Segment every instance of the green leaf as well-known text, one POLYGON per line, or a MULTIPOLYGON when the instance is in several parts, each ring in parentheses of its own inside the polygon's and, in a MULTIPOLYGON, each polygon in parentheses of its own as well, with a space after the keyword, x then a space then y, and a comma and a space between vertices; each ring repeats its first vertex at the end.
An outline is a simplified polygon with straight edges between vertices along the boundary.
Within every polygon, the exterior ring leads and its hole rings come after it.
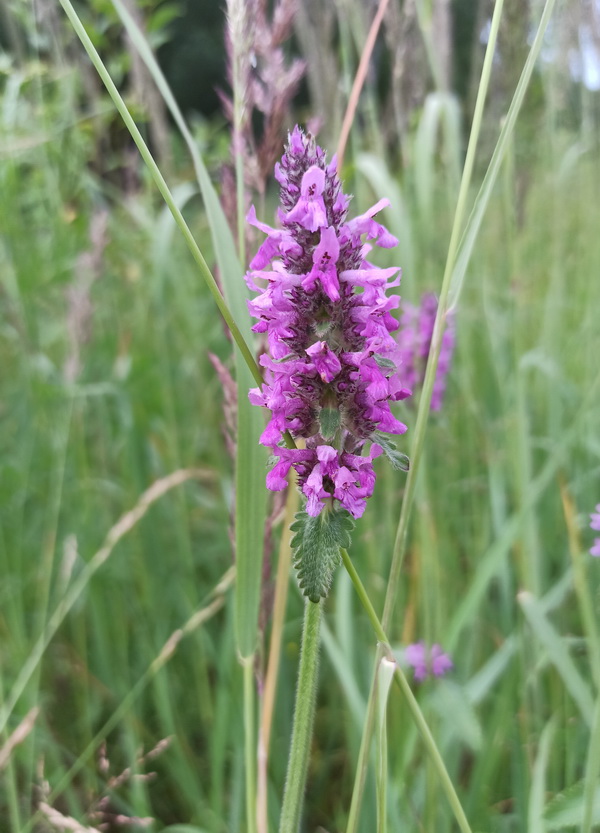
MULTIPOLYGON (((564 829, 581 826, 584 812, 584 781, 582 780, 556 795, 547 805, 544 814, 545 826, 548 831, 564 829)), ((600 786, 596 786, 593 798, 592 825, 600 824, 600 786)))
POLYGON ((394 361, 383 356, 379 354, 375 353, 373 357, 379 367, 385 369, 389 369, 393 371, 397 371, 397 366, 394 361))
POLYGON ((323 510, 318 517, 309 516, 305 511, 298 512, 291 529, 294 534, 291 543, 293 553, 294 565, 297 571, 299 585, 306 597, 312 602, 317 603, 328 594, 334 571, 340 562, 340 548, 348 548, 351 542, 350 533, 354 526, 354 521, 346 510, 337 509, 331 511, 323 510))
POLYGON ((394 469, 408 472, 410 468, 410 461, 408 456, 398 451, 395 442, 382 432, 376 431, 372 436, 373 441, 380 445, 391 464, 394 469))
POLYGON ((337 408, 322 408, 319 415, 319 423, 322 436, 326 439, 330 439, 334 437, 341 424, 341 411, 337 408))

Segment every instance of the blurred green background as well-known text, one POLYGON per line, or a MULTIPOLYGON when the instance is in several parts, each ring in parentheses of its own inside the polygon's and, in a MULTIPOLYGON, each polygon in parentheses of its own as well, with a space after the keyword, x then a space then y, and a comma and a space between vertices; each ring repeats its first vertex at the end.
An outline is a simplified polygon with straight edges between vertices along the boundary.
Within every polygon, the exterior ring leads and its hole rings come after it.
MULTIPOLYGON (((234 646, 232 596, 226 589, 210 595, 232 564, 233 464, 223 430, 226 392, 208 354, 233 369, 231 342, 182 240, 60 8, 55 3, 3 0, 0 16, 0 696, 6 701, 52 615, 114 526, 154 481, 180 469, 198 469, 193 478, 165 493, 125 535, 83 591, 44 653, 0 736, 0 748, 34 707, 35 725, 1 765, 0 831, 61 829, 33 814, 48 795, 59 812, 106 830, 160 830, 179 823, 207 833, 244 830, 241 674, 234 646), (155 662, 170 635, 215 599, 222 601, 159 668, 155 662), (171 741, 154 759, 141 759, 166 737, 171 741), (90 742, 111 719, 104 746, 90 742), (74 763, 81 767, 52 795, 74 763), (129 766, 131 776, 110 781, 129 766)), ((456 669, 448 679, 418 687, 420 699, 475 831, 571 830, 581 824, 583 779, 593 707, 598 697, 599 564, 589 558, 588 514, 600 500, 600 9, 597 3, 569 0, 556 13, 478 240, 456 313, 457 346, 443 409, 431 422, 393 631, 394 644, 439 641, 452 655, 456 669)), ((412 301, 440 286, 492 3, 391 1, 352 132, 343 175, 357 213, 384 195, 393 203, 383 220, 401 241, 390 262, 403 264, 402 295, 412 301)), ((342 831, 345 827, 375 640, 342 570, 328 601, 305 830, 342 831)), ((211 175, 227 203, 231 132, 215 88, 228 94, 223 6, 210 2, 148 2, 133 6, 186 114, 211 175)), ((374 3, 299 1, 283 54, 308 61, 297 94, 286 102, 279 147, 295 122, 320 121, 319 141, 333 151, 374 3)), ((88 0, 78 11, 149 141, 209 263, 213 261, 210 232, 187 153, 108 0, 88 0)), ((390 829, 450 833, 453 819, 400 698, 390 698, 390 829)), ((538 21, 541 4, 506 0, 472 197, 485 171, 538 21)), ((353 539, 352 557, 377 608, 381 609, 405 477, 378 460, 378 487, 353 539)), ((285 630, 269 771, 269 808, 275 825, 285 775, 302 613, 301 599, 292 585, 285 630)), ((265 561, 261 626, 267 639, 281 517, 276 511, 265 561)), ((256 209, 271 223, 278 195, 271 180, 256 209)), ((373 831, 375 790, 369 775, 361 830, 373 831)), ((401 417, 413 427, 415 408, 407 405, 401 417)), ((265 117, 255 113, 253 127, 259 136, 265 117)))

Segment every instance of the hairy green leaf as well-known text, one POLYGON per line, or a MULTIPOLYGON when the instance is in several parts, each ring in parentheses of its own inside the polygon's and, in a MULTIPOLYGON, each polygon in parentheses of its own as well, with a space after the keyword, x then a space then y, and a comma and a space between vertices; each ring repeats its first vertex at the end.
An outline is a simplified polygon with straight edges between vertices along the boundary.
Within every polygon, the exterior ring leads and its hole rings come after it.
POLYGON ((408 472, 410 468, 410 461, 408 456, 398 451, 396 443, 387 436, 381 432, 378 431, 373 434, 373 440, 381 446, 386 456, 394 469, 408 472))
POLYGON ((340 562, 340 547, 348 548, 351 542, 350 535, 355 523, 347 510, 338 509, 331 511, 322 511, 318 517, 309 516, 305 511, 298 512, 291 529, 294 534, 291 543, 294 554, 294 565, 297 571, 299 585, 306 597, 312 602, 317 603, 328 594, 334 571, 340 562))

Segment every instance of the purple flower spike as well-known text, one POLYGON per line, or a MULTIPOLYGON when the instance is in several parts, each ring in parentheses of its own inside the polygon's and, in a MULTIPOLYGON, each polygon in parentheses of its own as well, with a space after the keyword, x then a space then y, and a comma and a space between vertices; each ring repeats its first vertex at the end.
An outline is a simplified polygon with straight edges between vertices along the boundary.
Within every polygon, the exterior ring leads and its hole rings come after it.
MULTIPOLYGON (((406 302, 403 305, 403 313, 398 337, 405 382, 411 390, 422 387, 426 366, 430 350, 438 304, 435 295, 429 293, 422 296, 420 308, 406 302)), ((455 338, 453 317, 449 315, 443 336, 431 401, 431 410, 436 411, 441 409, 446 383, 446 377, 449 370, 453 352, 455 338)))
MULTIPOLYGON (((600 531, 600 503, 595 508, 595 512, 590 514, 590 528, 595 531, 600 531)), ((596 538, 593 545, 590 550, 590 554, 595 557, 600 557, 600 538, 596 538)))
POLYGON ((422 681, 431 674, 436 677, 442 676, 454 666, 449 656, 445 654, 439 644, 433 644, 429 651, 421 640, 420 642, 408 645, 405 650, 405 659, 407 663, 413 667, 415 680, 422 681))
POLYGON ((399 327, 391 312, 399 306, 399 296, 388 297, 387 290, 399 284, 398 267, 379 269, 366 259, 374 244, 388 249, 398 242, 375 217, 389 202, 383 199, 359 217, 347 220, 350 198, 342 192, 334 158, 329 164, 322 149, 296 126, 290 135, 284 154, 274 173, 280 186, 279 230, 258 221, 253 207, 248 214, 248 222, 268 235, 251 262, 245 283, 258 295, 248 304, 251 315, 257 319, 253 330, 267 335, 270 355, 260 357, 266 378, 261 388, 250 391, 251 403, 271 409, 272 417, 259 441, 272 449, 276 462, 266 481, 269 489, 282 490, 291 466, 297 471, 299 488, 307 500, 306 512, 314 518, 326 507, 342 506, 355 518, 361 517, 375 484, 374 458, 394 445, 389 442, 378 444, 376 431, 402 435, 407 428, 391 411, 390 404, 411 395, 408 384, 398 374, 401 352, 392 334, 399 327), (294 451, 282 447, 284 432, 305 440, 305 449, 294 451))

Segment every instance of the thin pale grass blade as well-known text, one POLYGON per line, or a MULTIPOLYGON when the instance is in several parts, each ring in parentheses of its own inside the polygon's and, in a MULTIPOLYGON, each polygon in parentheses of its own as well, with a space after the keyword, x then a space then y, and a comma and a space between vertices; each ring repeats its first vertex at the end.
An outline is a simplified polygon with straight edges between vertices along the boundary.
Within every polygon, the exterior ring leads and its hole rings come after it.
POLYGON ((448 93, 437 92, 427 95, 415 138, 414 158, 415 164, 415 179, 416 193, 423 222, 427 224, 432 220, 434 200, 436 196, 436 183, 439 177, 436 171, 436 162, 439 134, 442 133, 451 181, 457 189, 460 176, 460 108, 457 100, 448 93))
POLYGON ((370 60, 389 0, 379 0, 378 8, 372 22, 361 56, 360 61, 352 87, 343 121, 337 148, 338 170, 341 174, 346 146, 358 104, 359 98, 367 76, 370 60))
MULTIPOLYGON (((267 495, 264 483, 266 454, 257 441, 264 427, 263 413, 248 402, 248 390, 255 385, 256 376, 248 370, 246 358, 236 350, 236 375, 238 398, 238 421, 236 475, 236 558, 237 572, 236 595, 236 633, 239 653, 243 659, 252 656, 256 647, 264 530, 267 507, 267 495)), ((224 294, 227 304, 246 342, 252 344, 253 339, 246 303, 248 295, 242 276, 243 271, 238 259, 234 240, 216 192, 192 136, 146 39, 120 0, 113 0, 113 4, 134 45, 149 70, 189 149, 207 213, 224 294)))
POLYGON ((546 725, 541 735, 536 758, 534 762, 528 809, 528 824, 527 829, 528 833, 545 833, 546 829, 543 817, 546 789, 546 776, 551 756, 553 738, 557 723, 553 717, 546 725))
POLYGON ((584 681, 570 655, 564 642, 546 617, 538 600, 530 592, 523 591, 517 595, 519 603, 534 633, 547 652, 549 661, 553 664, 586 723, 591 727, 593 721, 594 703, 588 684, 584 681))
POLYGON ((488 205, 511 137, 536 63, 542 47, 546 31, 555 6, 555 0, 546 0, 537 31, 503 125, 489 165, 475 201, 461 239, 455 264, 454 263, 448 298, 448 310, 454 309, 458 302, 466 273, 484 215, 488 205))
POLYGON ((27 714, 7 739, 0 749, 0 772, 7 766, 14 748, 25 740, 33 729, 39 713, 39 707, 33 707, 27 714))
POLYGON ((387 782, 388 778, 387 743, 387 706, 391 684, 393 679, 396 663, 385 656, 381 661, 377 674, 377 728, 376 743, 377 753, 376 776, 377 808, 377 833, 387 833, 387 782))
POLYGON ((85 826, 81 824, 75 819, 65 815, 52 807, 47 802, 41 801, 39 807, 43 816, 52 826, 56 830, 64 831, 64 833, 101 833, 100 829, 96 827, 85 826))
POLYGON ((109 531, 102 547, 95 554, 71 585, 49 619, 44 630, 23 666, 0 713, 0 732, 3 730, 15 706, 36 669, 48 645, 69 612, 84 591, 92 577, 106 562, 117 544, 141 519, 155 502, 172 489, 192 479, 213 479, 213 473, 202 469, 181 469, 157 481, 142 494, 135 507, 124 515, 120 519, 109 531))

